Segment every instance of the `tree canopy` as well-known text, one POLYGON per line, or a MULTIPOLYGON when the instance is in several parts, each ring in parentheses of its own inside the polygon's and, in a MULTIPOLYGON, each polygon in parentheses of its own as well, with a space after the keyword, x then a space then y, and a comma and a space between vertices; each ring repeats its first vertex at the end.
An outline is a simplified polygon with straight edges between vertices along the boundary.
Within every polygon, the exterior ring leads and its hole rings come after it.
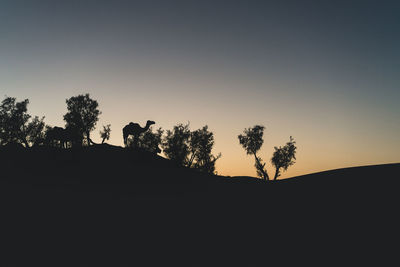
POLYGON ((14 97, 5 97, 0 106, 0 144, 3 145, 10 143, 18 143, 22 144, 26 147, 42 142, 44 137, 44 127, 45 129, 44 117, 40 118, 36 116, 31 120, 31 115, 27 114, 27 106, 29 102, 28 98, 18 103, 14 97))
POLYGON ((254 127, 250 128, 244 130, 244 134, 239 135, 238 138, 240 143, 249 155, 252 154, 256 154, 260 149, 263 144, 263 136, 265 127, 260 125, 255 125, 254 127))
POLYGON ((271 160, 272 164, 275 166, 276 170, 274 178, 275 181, 280 175, 281 169, 285 171, 289 168, 288 167, 294 164, 296 159, 296 148, 297 150, 296 143, 291 135, 290 138, 289 142, 287 142, 285 146, 281 147, 274 147, 275 152, 274 150, 273 156, 271 160))
POLYGON ((101 113, 98 107, 98 102, 90 98, 89 94, 85 94, 72 97, 66 100, 68 112, 64 115, 64 119, 66 123, 67 128, 71 128, 78 129, 82 135, 84 135, 86 139, 88 146, 94 142, 90 138, 90 132, 94 130, 98 120, 101 113))
POLYGON ((170 159, 174 161, 179 165, 183 166, 187 165, 188 161, 188 155, 190 154, 189 147, 190 133, 189 124, 183 125, 184 124, 179 124, 174 126, 172 130, 167 130, 166 135, 163 139, 162 145, 165 155, 170 159))
MULTIPOLYGON (((164 132, 161 127, 159 128, 154 132, 152 127, 150 127, 147 131, 140 135, 138 139, 138 146, 139 148, 149 152, 154 153, 156 154, 161 152, 161 149, 158 147, 161 145, 163 132, 164 132)), ((130 147, 134 147, 134 145, 133 138, 129 138, 129 145, 130 147)))
POLYGON ((264 142, 263 137, 265 127, 261 125, 256 125, 251 128, 245 129, 243 133, 238 136, 239 142, 245 150, 248 155, 253 155, 255 159, 255 166, 258 176, 266 180, 270 180, 266 169, 265 168, 266 163, 263 163, 261 157, 257 156, 257 153, 261 148, 264 142))
POLYGON ((189 145, 191 153, 190 161, 188 163, 189 167, 193 165, 193 167, 202 171, 209 173, 215 173, 215 164, 217 160, 221 157, 221 152, 216 156, 212 155, 212 151, 214 144, 214 136, 212 132, 208 130, 208 126, 207 125, 202 128, 194 131, 191 134, 190 141, 190 145, 189 145))
POLYGON ((214 136, 212 132, 208 130, 208 126, 207 125, 198 130, 192 131, 190 130, 189 123, 185 125, 181 124, 175 125, 172 131, 168 130, 165 137, 163 139, 162 145, 166 156, 181 166, 192 167, 204 172, 211 173, 215 173, 215 162, 221 157, 221 153, 216 156, 212 155, 212 149, 214 145, 214 136))

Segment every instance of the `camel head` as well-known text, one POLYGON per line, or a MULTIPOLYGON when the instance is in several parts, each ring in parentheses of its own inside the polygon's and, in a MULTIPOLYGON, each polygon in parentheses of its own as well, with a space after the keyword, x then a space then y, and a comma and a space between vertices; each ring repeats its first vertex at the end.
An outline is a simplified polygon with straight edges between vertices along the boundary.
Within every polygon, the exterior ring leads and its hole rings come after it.
POLYGON ((149 126, 155 124, 155 122, 150 120, 147 120, 146 126, 149 126))

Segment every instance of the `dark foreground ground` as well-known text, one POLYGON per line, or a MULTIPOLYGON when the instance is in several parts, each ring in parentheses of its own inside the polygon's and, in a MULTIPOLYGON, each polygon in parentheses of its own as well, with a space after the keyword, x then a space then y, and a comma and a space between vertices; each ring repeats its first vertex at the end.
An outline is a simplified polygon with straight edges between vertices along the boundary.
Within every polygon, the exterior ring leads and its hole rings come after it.
POLYGON ((378 266, 397 263, 399 199, 397 182, 399 178, 400 164, 390 164, 334 170, 268 183, 252 178, 231 178, 201 174, 193 170, 176 167, 172 162, 151 154, 104 145, 76 150, 63 150, 44 148, 28 149, 0 149, 1 242, 3 246, 0 259, 0 266, 216 266, 318 265, 358 265, 367 263, 378 266))

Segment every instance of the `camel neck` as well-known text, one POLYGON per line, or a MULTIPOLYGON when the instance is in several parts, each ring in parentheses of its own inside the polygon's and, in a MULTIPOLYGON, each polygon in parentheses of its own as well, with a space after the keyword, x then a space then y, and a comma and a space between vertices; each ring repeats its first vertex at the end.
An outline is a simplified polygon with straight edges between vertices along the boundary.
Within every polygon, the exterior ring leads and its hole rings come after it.
POLYGON ((144 130, 146 130, 147 132, 148 128, 149 130, 150 124, 146 123, 145 128, 144 126, 144 130))

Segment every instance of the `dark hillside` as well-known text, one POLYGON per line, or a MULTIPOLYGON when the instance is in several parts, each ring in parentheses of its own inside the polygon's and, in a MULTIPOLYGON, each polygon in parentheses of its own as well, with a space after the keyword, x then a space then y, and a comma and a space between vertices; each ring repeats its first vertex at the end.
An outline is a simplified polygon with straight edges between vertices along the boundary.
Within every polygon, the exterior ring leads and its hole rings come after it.
POLYGON ((42 194, 52 194, 52 190, 80 192, 83 198, 86 192, 98 193, 103 192, 104 199, 136 199, 141 198, 150 199, 186 197, 190 199, 225 198, 234 193, 235 189, 240 187, 241 192, 244 188, 251 187, 255 190, 261 190, 260 186, 265 186, 264 182, 254 178, 242 179, 236 179, 206 174, 193 169, 179 167, 169 160, 145 151, 137 151, 109 145, 94 145, 96 146, 65 150, 55 148, 41 147, 28 149, 18 148, 9 148, 0 150, 0 159, 2 163, 2 177, 1 182, 5 185, 31 185, 39 190, 43 190, 42 194))
MULTIPOLYGON (((17 147, 0 150, 0 160, 2 164, 2 175, 1 184, 6 185, 31 185, 37 188, 47 188, 51 194, 52 188, 60 190, 69 190, 83 192, 107 192, 114 199, 124 198, 161 197, 172 198, 182 196, 190 197, 206 193, 212 193, 223 184, 228 183, 233 179, 201 173, 193 169, 179 167, 169 160, 145 151, 138 151, 107 145, 95 145, 95 146, 66 150, 54 148, 42 147, 27 149, 17 147)), ((261 183, 257 179, 252 179, 257 183, 261 183)))
POLYGON ((41 147, 26 149, 15 147, 1 148, 0 153, 1 171, 0 188, 2 211, 2 241, 6 246, 7 266, 24 266, 28 263, 43 263, 54 266, 156 266, 165 265, 194 266, 224 266, 228 265, 261 266, 277 261, 282 264, 321 263, 359 263, 361 259, 382 264, 382 258, 376 254, 384 246, 387 260, 392 252, 385 244, 395 236, 393 230, 398 222, 397 216, 399 199, 396 185, 400 164, 392 164, 343 169, 307 175, 270 183, 249 177, 230 178, 199 173, 195 170, 177 167, 167 159, 141 151, 135 151, 107 145, 98 145, 81 149, 63 150, 41 147))
POLYGON ((387 192, 394 189, 393 185, 397 182, 396 176, 400 169, 400 164, 390 164, 348 168, 328 171, 301 176, 268 183, 252 177, 229 177, 219 176, 202 173, 196 170, 176 166, 173 162, 154 154, 143 151, 137 151, 109 145, 94 145, 94 146, 67 150, 45 147, 39 147, 27 149, 19 147, 9 147, 0 149, 1 175, 1 182, 5 188, 12 185, 30 185, 38 189, 51 193, 52 189, 82 192, 106 192, 113 199, 162 198, 218 198, 222 199, 229 198, 243 201, 248 198, 257 198, 268 200, 276 195, 287 196, 288 201, 293 197, 300 199, 305 199, 309 196, 324 198, 337 198, 329 194, 340 195, 350 197, 350 195, 367 198, 373 197, 377 190, 383 190, 387 192))
POLYGON ((323 199, 326 198, 334 199, 345 202, 358 199, 360 201, 371 201, 380 202, 384 199, 397 198, 397 186, 400 169, 400 163, 395 164, 387 164, 346 168, 326 171, 322 172, 299 176, 282 180, 279 183, 284 187, 292 187, 308 191, 309 194, 316 195, 323 199))

